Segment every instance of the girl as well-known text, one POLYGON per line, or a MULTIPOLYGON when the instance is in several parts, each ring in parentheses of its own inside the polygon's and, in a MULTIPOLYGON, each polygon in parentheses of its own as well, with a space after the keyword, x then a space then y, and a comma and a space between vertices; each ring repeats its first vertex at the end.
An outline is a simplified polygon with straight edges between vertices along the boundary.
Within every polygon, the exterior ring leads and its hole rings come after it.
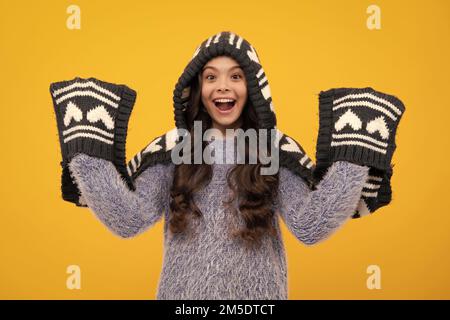
MULTIPOLYGON (((264 165, 259 161, 255 164, 238 164, 238 152, 227 147, 227 142, 236 143, 236 136, 226 134, 226 129, 261 130, 276 129, 276 120, 267 80, 254 48, 242 38, 230 32, 222 32, 207 39, 198 47, 175 87, 174 98, 176 128, 153 140, 128 163, 126 177, 116 157, 106 157, 85 147, 72 152, 67 162, 73 184, 79 191, 78 205, 87 205, 112 232, 124 238, 133 237, 143 232, 164 217, 164 253, 163 266, 158 285, 157 299, 287 299, 288 295, 285 252, 278 217, 282 219, 290 231, 304 244, 311 245, 326 239, 354 214, 369 176, 369 166, 361 162, 330 158, 333 162, 325 170, 317 187, 311 188, 311 176, 307 175, 314 166, 299 144, 279 132, 275 140, 287 153, 280 154, 280 169, 273 175, 262 175, 260 170, 264 165), (213 140, 202 141, 201 151, 212 148, 216 159, 227 159, 226 163, 198 164, 187 163, 175 164, 172 160, 172 151, 179 141, 179 130, 184 129, 190 133, 189 139, 195 140, 194 121, 201 121, 202 134, 216 128, 220 134, 213 140), (130 177, 132 182, 131 191, 128 182, 130 177)), ((118 87, 93 78, 88 81, 77 78, 79 82, 52 87, 52 96, 57 97, 78 86, 78 91, 70 96, 95 97, 79 89, 88 87, 97 88, 96 99, 108 89, 112 91, 118 87)), ((71 103, 82 111, 78 116, 91 108, 90 126, 102 123, 93 120, 92 107, 87 100, 71 103)), ((73 125, 67 107, 64 112, 66 126, 73 125)), ((73 139, 94 140, 92 130, 90 135, 80 135, 73 139)), ((54 110, 69 100, 61 97, 54 110)), ((246 145, 247 156, 250 146, 246 145)))

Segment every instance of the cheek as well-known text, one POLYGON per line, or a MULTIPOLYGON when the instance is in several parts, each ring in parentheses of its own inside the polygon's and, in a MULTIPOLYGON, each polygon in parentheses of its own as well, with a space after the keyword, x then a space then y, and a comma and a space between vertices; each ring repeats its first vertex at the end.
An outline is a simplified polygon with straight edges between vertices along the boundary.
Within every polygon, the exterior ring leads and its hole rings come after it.
POLYGON ((211 94, 211 88, 207 86, 203 85, 201 89, 201 95, 202 101, 204 101, 208 100, 211 94))
POLYGON ((240 87, 238 93, 239 96, 242 100, 244 105, 248 98, 247 91, 247 89, 245 85, 244 87, 240 87))

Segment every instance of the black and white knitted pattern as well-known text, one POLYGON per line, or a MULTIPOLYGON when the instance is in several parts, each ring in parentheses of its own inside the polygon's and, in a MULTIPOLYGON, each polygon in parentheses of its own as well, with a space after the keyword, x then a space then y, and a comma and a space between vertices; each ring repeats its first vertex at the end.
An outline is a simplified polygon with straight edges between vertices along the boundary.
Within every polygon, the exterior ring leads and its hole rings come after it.
MULTIPOLYGON (((171 162, 171 151, 177 144, 181 142, 182 137, 178 128, 174 128, 165 134, 153 139, 147 146, 140 151, 128 162, 127 169, 129 175, 135 180, 147 168, 157 163, 167 163, 171 162)), ((312 160, 306 153, 300 144, 290 137, 282 133, 280 130, 276 129, 275 145, 279 148, 280 165, 288 168, 304 179, 311 188, 313 185, 313 175, 314 165, 312 160)))
POLYGON ((397 98, 391 95, 385 94, 368 87, 369 88, 339 88, 321 92, 319 96, 319 115, 320 119, 319 134, 317 145, 317 163, 319 168, 324 163, 345 160, 383 170, 389 169, 393 154, 396 148, 395 137, 398 125, 405 110, 403 103, 397 98))
POLYGON ((68 163, 75 154, 80 152, 108 160, 113 162, 128 184, 132 189, 133 185, 126 171, 125 146, 128 122, 136 97, 136 92, 124 85, 118 85, 101 81, 94 78, 84 79, 77 77, 71 80, 52 83, 50 87, 58 127, 62 158, 62 194, 64 199, 80 205, 79 192, 66 167, 68 163))
POLYGON ((173 128, 173 129, 167 132, 163 135, 159 136, 155 138, 144 148, 140 151, 128 162, 127 167, 127 172, 132 178, 134 180, 148 167, 158 163, 171 163, 171 150, 175 147, 177 143, 181 141, 182 136, 177 128, 173 128))
POLYGON ((307 154, 301 145, 291 137, 283 133, 277 129, 277 137, 276 145, 279 146, 279 150, 280 166, 285 167, 289 169, 298 175, 302 177, 311 189, 315 189, 313 173, 315 168, 315 166, 311 158, 307 154))
POLYGON ((381 171, 375 168, 369 168, 369 176, 367 181, 364 186, 362 191, 362 195, 357 207, 356 212, 353 218, 358 218, 372 213, 382 206, 386 206, 391 202, 392 198, 391 179, 393 172, 392 168, 386 171, 381 171))
POLYGON ((320 122, 316 153, 316 167, 314 174, 316 182, 320 181, 328 168, 335 161, 343 160, 370 167, 370 176, 363 190, 355 218, 371 213, 390 202, 392 197, 391 183, 390 179, 393 173, 391 162, 393 154, 396 148, 395 137, 398 125, 405 110, 404 104, 396 97, 368 88, 338 88, 320 92, 319 97, 319 114, 320 122))

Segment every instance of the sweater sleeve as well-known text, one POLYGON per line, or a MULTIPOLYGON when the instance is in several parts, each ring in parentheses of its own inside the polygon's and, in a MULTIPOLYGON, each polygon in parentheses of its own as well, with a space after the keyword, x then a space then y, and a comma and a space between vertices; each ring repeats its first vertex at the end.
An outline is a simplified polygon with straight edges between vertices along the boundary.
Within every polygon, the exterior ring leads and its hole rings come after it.
POLYGON ((128 238, 140 234, 158 221, 169 206, 169 190, 171 181, 172 169, 171 164, 157 164, 145 170, 135 181, 136 191, 131 191, 117 171, 112 162, 80 153, 69 162, 69 168, 87 205, 104 225, 115 234, 123 238, 128 238))
POLYGON ((277 210, 290 231, 298 239, 306 245, 312 245, 326 239, 338 229, 346 220, 350 219, 356 208, 364 185, 368 177, 369 168, 345 161, 337 161, 332 164, 318 185, 316 190, 311 190, 302 178, 285 168, 280 168, 280 178, 279 193, 276 205, 277 210))

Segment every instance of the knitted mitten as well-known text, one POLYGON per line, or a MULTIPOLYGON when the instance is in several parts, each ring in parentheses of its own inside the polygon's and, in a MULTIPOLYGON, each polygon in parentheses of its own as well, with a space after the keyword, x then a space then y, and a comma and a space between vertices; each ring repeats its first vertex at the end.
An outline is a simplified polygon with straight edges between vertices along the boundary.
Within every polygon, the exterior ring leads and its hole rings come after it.
POLYGON ((126 169, 125 145, 129 118, 136 98, 136 92, 124 85, 109 83, 93 78, 84 79, 77 77, 71 80, 52 83, 50 87, 56 117, 62 156, 62 193, 63 199, 81 205, 79 190, 71 176, 67 166, 71 159, 78 153, 83 153, 113 162, 129 187, 134 190, 134 185, 126 169))
POLYGON ((396 147, 395 138, 397 127, 405 110, 403 103, 394 96, 379 92, 371 88, 338 88, 320 92, 319 97, 319 132, 316 151, 316 168, 315 175, 319 181, 332 162, 343 160, 385 171, 390 170, 391 160, 396 147))

